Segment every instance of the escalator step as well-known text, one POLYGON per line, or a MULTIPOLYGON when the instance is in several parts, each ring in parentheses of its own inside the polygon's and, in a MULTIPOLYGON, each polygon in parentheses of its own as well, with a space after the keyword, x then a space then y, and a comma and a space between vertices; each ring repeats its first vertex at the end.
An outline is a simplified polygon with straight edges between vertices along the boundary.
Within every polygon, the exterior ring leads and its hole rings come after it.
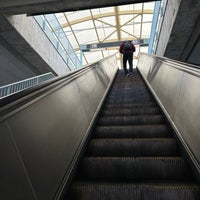
POLYGON ((108 180, 116 180, 120 179, 127 180, 186 180, 190 180, 191 176, 189 169, 184 160, 180 157, 85 157, 81 165, 80 170, 82 176, 88 179, 92 179, 93 180, 97 179, 108 180))
POLYGON ((133 101, 128 103, 126 102, 122 102, 118 103, 116 102, 112 103, 108 103, 108 101, 105 105, 104 108, 127 108, 142 107, 149 107, 156 106, 155 102, 150 102, 146 101, 148 102, 144 102, 138 101, 140 102, 133 102, 133 101))
POLYGON ((100 117, 99 122, 98 120, 98 125, 110 125, 108 126, 117 125, 134 125, 138 124, 142 125, 155 124, 163 124, 164 122, 164 117, 161 115, 137 115, 135 116, 116 116, 100 117))
POLYGON ((129 183, 109 183, 87 182, 76 182, 72 188, 72 199, 81 200, 199 200, 200 192, 200 186, 193 184, 182 184, 174 183, 170 184, 168 183, 164 184, 146 183, 138 183, 133 184, 129 183))
POLYGON ((88 155, 91 156, 146 156, 144 157, 151 156, 179 156, 180 154, 178 146, 176 140, 171 138, 166 138, 156 139, 152 138, 154 139, 95 139, 91 140, 91 141, 88 147, 88 155))
POLYGON ((125 108, 111 109, 113 108, 104 109, 102 112, 102 116, 123 116, 121 115, 125 116, 126 114, 126 116, 133 115, 147 115, 152 114, 157 115, 155 114, 160 114, 160 110, 156 107, 151 107, 143 108, 145 107, 141 107, 139 108, 125 108))
POLYGON ((100 115, 83 156, 79 163, 77 170, 75 174, 75 178, 69 188, 69 192, 66 199, 71 200, 199 200, 200 194, 200 185, 197 184, 190 166, 181 155, 181 151, 178 143, 175 137, 173 137, 173 132, 165 119, 165 117, 162 113, 138 72, 135 68, 132 75, 128 78, 124 76, 123 70, 119 70, 109 94, 105 101, 103 109, 100 115))
POLYGON ((94 134, 94 137, 99 138, 155 138, 157 137, 162 138, 171 137, 172 134, 167 126, 168 125, 159 125, 155 124, 157 125, 144 125, 126 126, 100 126, 96 127, 94 134))
POLYGON ((147 101, 151 101, 152 99, 153 98, 148 95, 140 95, 136 94, 138 95, 133 97, 129 95, 128 95, 121 97, 117 97, 117 96, 110 98, 112 97, 108 97, 107 99, 107 103, 113 104, 112 103, 118 104, 126 102, 126 103, 137 102, 137 101, 139 102, 144 100, 145 99, 147 101))

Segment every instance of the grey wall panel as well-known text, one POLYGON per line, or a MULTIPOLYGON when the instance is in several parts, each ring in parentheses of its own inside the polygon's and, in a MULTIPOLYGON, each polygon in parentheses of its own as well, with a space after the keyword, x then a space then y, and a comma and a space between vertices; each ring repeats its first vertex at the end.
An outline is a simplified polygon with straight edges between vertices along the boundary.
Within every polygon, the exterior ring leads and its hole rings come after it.
POLYGON ((200 92, 199 88, 200 84, 200 70, 193 68, 189 65, 185 65, 161 58, 145 54, 141 54, 139 60, 138 64, 138 68, 144 78, 150 87, 160 104, 163 108, 168 117, 178 134, 178 135, 188 151, 197 167, 200 169, 200 131, 200 106, 199 102, 200 96, 200 92))
POLYGON ((29 179, 25 171, 24 172, 24 167, 17 150, 13 140, 9 132, 9 130, 6 124, 7 123, 3 123, 1 124, 0 125, 0 158, 1 162, 0 167, 0 198, 3 200, 7 200, 14 199, 19 200, 23 199, 36 200, 37 198, 33 189, 29 181, 29 179))
POLYGON ((1 36, 0 39, 0 82, 0 86, 6 85, 14 82, 21 81, 21 80, 33 77, 37 75, 34 71, 27 67, 28 63, 24 63, 26 62, 21 58, 20 58, 18 54, 15 53, 13 48, 9 46, 6 42, 3 42, 1 36))
MULTIPOLYGON (((53 199, 56 192, 62 183, 63 179, 70 168, 80 148, 81 143, 84 141, 96 112, 106 92, 114 77, 117 70, 116 63, 116 58, 113 56, 106 59, 82 70, 72 74, 61 80, 59 84, 55 83, 55 86, 38 96, 39 91, 36 91, 36 97, 22 106, 2 117, 7 123, 12 136, 24 165, 24 169, 27 173, 30 179, 30 181, 37 195, 40 200, 46 200, 53 199)), ((9 170, 11 171, 15 166, 13 165, 9 170)))
POLYGON ((200 97, 200 93, 199 89, 200 83, 200 77, 195 76, 191 74, 185 73, 184 72, 184 76, 182 82, 179 98, 179 106, 177 106, 176 116, 175 120, 177 123, 178 129, 182 131, 183 136, 188 145, 189 145, 198 161, 200 161, 200 109, 200 105, 199 101, 200 97))
POLYGON ((156 93, 159 97, 162 102, 165 106, 165 108, 171 113, 171 117, 174 121, 174 116, 175 112, 179 99, 179 94, 181 86, 182 76, 183 78, 183 72, 181 72, 175 68, 162 64, 161 64, 159 69, 154 79, 153 79, 151 84, 153 88, 155 88, 156 93))
POLYGON ((9 125, 18 147, 33 185, 40 199, 51 199, 57 188, 75 153, 77 147, 80 143, 84 133, 86 132, 89 123, 84 109, 76 83, 73 82, 68 85, 63 87, 41 99, 9 119, 8 121, 9 125))
MULTIPOLYGON (((189 56, 188 55, 187 62, 194 64, 199 65, 200 65, 200 55, 199 57, 200 53, 200 28, 199 28, 198 32, 199 34, 198 38, 195 43, 195 44, 192 49, 189 56)), ((200 25, 198 26, 200 27, 200 25)))

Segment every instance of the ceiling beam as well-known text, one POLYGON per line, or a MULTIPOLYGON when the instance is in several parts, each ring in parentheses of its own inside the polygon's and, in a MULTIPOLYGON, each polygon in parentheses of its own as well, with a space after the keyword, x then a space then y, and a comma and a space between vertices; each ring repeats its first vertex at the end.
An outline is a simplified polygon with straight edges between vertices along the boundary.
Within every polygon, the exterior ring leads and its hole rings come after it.
MULTIPOLYGON (((93 15, 93 17, 89 16, 80 18, 80 19, 70 21, 70 25, 69 23, 64 23, 62 24, 62 28, 69 27, 67 26, 73 25, 87 21, 94 19, 92 20, 98 20, 99 18, 103 18, 115 16, 115 12, 109 12, 107 13, 93 15)), ((143 14, 153 14, 153 10, 144 10, 143 13, 141 9, 139 10, 135 10, 119 11, 118 9, 118 15, 130 15, 134 14, 138 15, 143 14)), ((67 13, 66 14, 67 16, 67 13)))
POLYGON ((115 19, 116 23, 117 37, 120 42, 121 39, 121 34, 120 27, 121 29, 120 22, 119 13, 119 9, 116 5, 114 8, 115 12, 115 19))

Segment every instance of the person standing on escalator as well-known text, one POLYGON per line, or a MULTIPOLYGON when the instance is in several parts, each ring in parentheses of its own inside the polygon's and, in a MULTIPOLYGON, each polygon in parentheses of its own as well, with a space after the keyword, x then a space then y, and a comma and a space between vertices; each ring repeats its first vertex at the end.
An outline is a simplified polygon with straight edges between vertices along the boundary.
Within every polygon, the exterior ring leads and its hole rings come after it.
POLYGON ((122 43, 121 43, 120 47, 119 52, 123 54, 123 64, 124 72, 126 76, 130 76, 130 72, 134 71, 133 70, 133 54, 135 51, 135 47, 133 43, 131 42, 133 41, 128 40, 126 41, 125 41, 122 43), (129 64, 129 70, 128 72, 127 65, 127 60, 129 64))

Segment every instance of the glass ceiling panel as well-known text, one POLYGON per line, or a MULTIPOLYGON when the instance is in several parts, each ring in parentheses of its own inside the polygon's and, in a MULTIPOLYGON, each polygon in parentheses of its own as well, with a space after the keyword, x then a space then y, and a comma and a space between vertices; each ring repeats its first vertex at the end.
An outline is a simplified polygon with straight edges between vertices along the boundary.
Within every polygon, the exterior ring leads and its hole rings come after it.
POLYGON ((142 28, 142 38, 149 38, 149 36, 151 32, 151 24, 145 24, 145 28, 142 28))
POLYGON ((154 8, 154 4, 156 3, 152 2, 149 2, 144 4, 144 9, 148 9, 153 10, 154 8))
POLYGON ((68 20, 70 21, 80 19, 80 17, 83 18, 89 16, 90 16, 90 10, 85 10, 81 11, 77 11, 72 13, 67 14, 67 12, 66 12, 68 20))
POLYGON ((60 23, 61 24, 66 23, 66 19, 63 13, 57 13, 55 14, 57 18, 60 23))
POLYGON ((104 23, 109 25, 114 26, 116 25, 116 20, 115 16, 111 16, 113 17, 105 17, 102 19, 102 23, 103 21, 104 23))
POLYGON ((98 41, 95 30, 93 29, 89 29, 91 30, 87 30, 78 32, 75 34, 80 44, 84 44, 93 43, 98 41))
POLYGON ((106 8, 101 8, 99 9, 101 14, 103 13, 114 12, 114 7, 104 7, 106 8))
POLYGON ((137 10, 141 10, 142 8, 143 3, 139 3, 137 4, 133 4, 133 9, 137 10))
MULTIPOLYGON (((151 26, 155 2, 151 2, 147 3, 143 3, 126 5, 111 7, 103 8, 99 8, 88 10, 60 13, 55 13, 60 23, 63 28, 75 51, 79 51, 80 45, 87 44, 97 43, 116 42, 131 39, 133 40, 136 39, 150 38, 151 26)), ((119 46, 106 49, 96 49, 95 51, 87 52, 82 52, 83 56, 82 59, 84 64, 97 61, 97 60, 112 54, 118 52, 119 46)), ((142 47, 136 46, 136 53, 134 54, 135 58, 134 62, 137 62, 137 54, 139 51, 143 51, 147 52, 148 47, 142 47)), ((119 53, 117 55, 118 59, 122 58, 119 53)), ((56 27, 54 31, 56 32, 56 27)))
POLYGON ((119 6, 119 10, 122 11, 130 10, 131 9, 132 11, 133 7, 133 4, 129 5, 125 5, 119 6))
POLYGON ((67 36, 67 37, 71 35, 73 35, 73 33, 70 28, 71 27, 67 27, 63 28, 64 31, 67 36))
POLYGON ((138 18, 136 16, 138 15, 122 15, 118 17, 120 18, 120 24, 123 25, 130 21, 134 21, 132 20, 138 18), (137 18, 134 18, 135 17, 137 18))
POLYGON ((114 33, 110 35, 107 39, 107 42, 110 42, 116 40, 117 34, 117 32, 114 32, 114 33))
POLYGON ((79 47, 79 45, 76 40, 74 36, 73 35, 69 35, 71 36, 68 36, 68 38, 73 48, 74 49, 80 48, 79 47))
POLYGON ((99 7, 98 9, 92 9, 91 11, 93 15, 96 15, 101 14, 99 7))
POLYGON ((137 37, 138 38, 140 38, 141 25, 139 24, 135 24, 133 28, 133 35, 137 37))
POLYGON ((79 23, 72 25, 73 30, 76 32, 78 32, 89 29, 94 28, 94 25, 92 21, 90 20, 91 21, 87 21, 79 23))
POLYGON ((151 14, 143 14, 143 22, 151 22, 152 20, 153 15, 151 14))
POLYGON ((108 37, 115 32, 113 31, 116 31, 116 29, 111 27, 106 27, 108 28, 104 28, 104 33, 106 39, 108 37))

